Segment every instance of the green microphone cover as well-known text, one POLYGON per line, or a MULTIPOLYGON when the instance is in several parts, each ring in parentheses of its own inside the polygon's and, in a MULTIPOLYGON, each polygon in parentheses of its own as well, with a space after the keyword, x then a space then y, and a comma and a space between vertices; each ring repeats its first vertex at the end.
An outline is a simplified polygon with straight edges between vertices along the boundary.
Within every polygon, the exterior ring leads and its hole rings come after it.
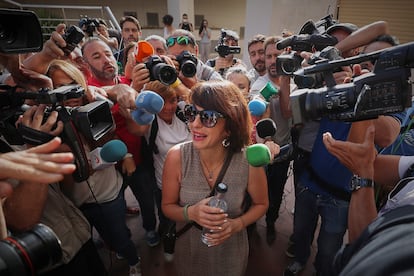
POLYGON ((268 147, 264 144, 259 143, 250 146, 246 148, 246 157, 249 164, 254 167, 260 167, 269 164, 271 160, 271 153, 268 147))

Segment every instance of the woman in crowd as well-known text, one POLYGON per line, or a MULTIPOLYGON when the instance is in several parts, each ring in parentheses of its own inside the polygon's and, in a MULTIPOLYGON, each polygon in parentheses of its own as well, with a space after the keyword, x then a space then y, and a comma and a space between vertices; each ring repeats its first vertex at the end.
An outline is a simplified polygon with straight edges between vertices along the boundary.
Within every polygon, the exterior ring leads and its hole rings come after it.
POLYGON ((246 102, 238 89, 233 83, 226 81, 220 82, 206 82, 200 83, 193 87, 190 96, 190 101, 192 105, 187 108, 185 113, 192 136, 192 141, 176 145, 168 152, 164 166, 162 181, 162 209, 166 216, 177 222, 177 231, 190 221, 212 230, 208 235, 210 246, 205 245, 201 240, 201 230, 194 226, 178 238, 176 245, 176 253, 177 267, 180 275, 244 275, 247 265, 249 247, 248 243, 246 227, 263 216, 267 209, 268 204, 266 176, 262 167, 250 167, 244 155, 243 149, 250 143, 251 121, 246 102), (229 210, 225 213, 218 208, 209 207, 207 197, 215 185, 216 180, 227 158, 232 158, 222 180, 228 187, 226 198, 229 210), (249 209, 243 213, 243 203, 246 193, 250 195, 252 203, 249 209))

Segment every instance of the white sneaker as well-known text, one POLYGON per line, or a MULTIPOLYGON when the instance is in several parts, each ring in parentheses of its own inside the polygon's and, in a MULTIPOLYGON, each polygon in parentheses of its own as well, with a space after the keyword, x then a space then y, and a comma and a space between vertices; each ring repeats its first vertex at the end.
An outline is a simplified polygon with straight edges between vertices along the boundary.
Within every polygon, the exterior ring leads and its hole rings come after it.
POLYGON ((132 266, 130 266, 129 275, 130 276, 140 276, 143 274, 141 273, 140 260, 138 263, 132 266))
POLYGON ((174 254, 169 253, 165 253, 164 251, 164 257, 167 263, 168 262, 172 262, 174 258, 174 254))

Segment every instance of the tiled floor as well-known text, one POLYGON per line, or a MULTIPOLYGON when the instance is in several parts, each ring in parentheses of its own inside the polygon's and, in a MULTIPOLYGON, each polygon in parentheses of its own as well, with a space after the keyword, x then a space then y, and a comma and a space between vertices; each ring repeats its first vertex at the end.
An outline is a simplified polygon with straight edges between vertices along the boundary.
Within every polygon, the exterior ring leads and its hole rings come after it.
MULTIPOLYGON (((250 254, 248 267, 246 275, 259 276, 266 275, 283 275, 283 272, 290 260, 284 253, 287 247, 288 239, 292 231, 293 219, 294 195, 292 178, 291 176, 286 184, 284 198, 280 210, 280 215, 275 225, 277 233, 276 241, 270 246, 266 243, 266 225, 263 217, 258 222, 255 230, 250 237, 250 254)), ((134 241, 141 255, 143 276, 176 276, 174 263, 168 263, 164 261, 163 253, 161 244, 151 249, 145 242, 144 236, 145 232, 142 228, 141 216, 128 216, 127 221, 132 233, 134 241)), ((110 275, 128 275, 128 263, 124 260, 117 260, 114 254, 105 249, 101 249, 100 252, 110 272, 110 275)), ((312 249, 312 255, 305 270, 301 274, 301 276, 308 276, 313 274, 313 270, 312 261, 314 257, 315 249, 315 244, 312 249)), ((127 189, 126 196, 128 205, 138 205, 132 194, 127 189)))

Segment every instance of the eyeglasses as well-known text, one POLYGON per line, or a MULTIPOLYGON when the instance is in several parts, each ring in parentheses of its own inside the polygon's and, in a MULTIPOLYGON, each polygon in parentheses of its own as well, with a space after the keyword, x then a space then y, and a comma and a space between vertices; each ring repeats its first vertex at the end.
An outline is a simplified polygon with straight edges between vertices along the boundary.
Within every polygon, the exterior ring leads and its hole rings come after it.
POLYGON ((186 45, 190 44, 195 45, 195 43, 193 39, 187 36, 180 36, 176 37, 171 37, 167 39, 167 46, 170 47, 172 47, 176 42, 179 45, 186 45))
POLYGON ((219 118, 223 118, 226 117, 222 114, 216 111, 210 110, 205 110, 199 111, 192 105, 187 105, 184 110, 184 115, 186 119, 190 122, 194 122, 195 119, 198 114, 200 116, 200 120, 203 125, 204 126, 208 128, 212 128, 216 125, 219 118))

